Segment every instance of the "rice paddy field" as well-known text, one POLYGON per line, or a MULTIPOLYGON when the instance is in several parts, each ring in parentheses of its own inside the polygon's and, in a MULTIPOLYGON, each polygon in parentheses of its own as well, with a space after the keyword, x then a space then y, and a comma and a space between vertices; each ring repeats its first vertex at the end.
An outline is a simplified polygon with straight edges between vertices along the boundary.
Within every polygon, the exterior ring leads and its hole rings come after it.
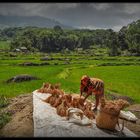
POLYGON ((25 54, 17 53, 13 55, 12 53, 0 51, 0 95, 3 95, 7 97, 13 97, 22 94, 31 93, 35 90, 40 88, 44 82, 57 83, 61 83, 61 88, 66 92, 71 94, 75 93, 79 94, 80 82, 82 75, 88 75, 91 77, 95 77, 99 78, 103 80, 105 84, 105 94, 108 94, 112 92, 131 97, 136 103, 140 103, 140 57, 119 57, 97 56, 92 56, 91 54, 73 53, 55 53, 49 54, 45 53, 25 54), (20 74, 29 74, 35 76, 39 78, 39 80, 35 80, 17 83, 6 83, 7 79, 20 74), (38 65, 34 66, 28 66, 20 65, 26 62, 31 62, 38 65), (40 64, 44 63, 44 65, 40 64), (46 60, 42 59, 45 58, 46 60))

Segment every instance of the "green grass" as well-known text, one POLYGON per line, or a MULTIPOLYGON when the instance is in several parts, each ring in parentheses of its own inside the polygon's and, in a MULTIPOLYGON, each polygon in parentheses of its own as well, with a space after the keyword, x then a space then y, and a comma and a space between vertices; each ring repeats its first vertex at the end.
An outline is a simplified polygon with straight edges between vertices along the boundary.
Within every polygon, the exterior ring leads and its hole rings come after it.
POLYGON ((66 79, 68 76, 69 78, 70 70, 67 68, 65 69, 60 73, 56 76, 61 79, 66 79))
POLYGON ((0 95, 0 109, 7 106, 9 104, 8 100, 4 95, 0 95))
POLYGON ((79 93, 80 79, 82 75, 86 74, 92 77, 97 77, 103 79, 105 83, 105 89, 106 95, 110 91, 118 93, 124 95, 132 97, 136 101, 134 102, 140 103, 140 98, 139 94, 140 90, 139 84, 140 86, 140 57, 100 57, 90 56, 87 54, 75 54, 77 53, 71 54, 51 54, 51 57, 58 58, 70 58, 70 64, 64 65, 65 61, 61 60, 56 60, 46 61, 50 63, 50 65, 44 66, 32 66, 28 67, 28 66, 24 67, 17 64, 25 62, 30 62, 41 63, 45 61, 40 61, 40 58, 48 54, 43 54, 37 53, 35 54, 26 55, 20 54, 16 54, 19 55, 15 58, 12 58, 5 56, 2 57, 6 59, 0 59, 0 95, 3 95, 7 97, 12 97, 21 94, 30 93, 36 89, 40 88, 43 82, 57 83, 61 83, 61 87, 67 92, 72 93, 79 93), (37 76, 41 80, 34 80, 29 82, 15 83, 11 83, 7 84, 5 81, 14 76, 19 74, 29 74, 33 76, 37 76), (58 63, 58 65, 54 65, 54 63, 58 63))
POLYGON ((52 76, 55 76, 63 69, 58 66, 50 66, 32 67, 24 67, 14 66, 16 67, 10 66, 2 66, 5 67, 3 70, 0 70, 1 77, 0 84, 0 93, 4 95, 10 97, 18 95, 16 94, 21 94, 30 92, 34 90, 35 89, 39 88, 42 84, 44 82, 48 81, 52 81, 52 76), (36 76, 42 80, 36 80, 28 82, 16 83, 11 83, 7 84, 5 81, 11 77, 12 77, 19 74, 29 74, 33 76, 36 76))
POLYGON ((10 113, 2 111, 1 110, 9 104, 9 100, 5 97, 6 96, 0 95, 0 129, 8 122, 10 121, 11 117, 10 118, 11 114, 10 113))
POLYGON ((9 113, 1 113, 0 116, 0 129, 7 123, 9 122, 11 118, 9 113))
MULTIPOLYGON (((79 80, 82 75, 85 74, 86 74, 92 77, 102 78, 105 83, 105 91, 110 90, 108 91, 113 91, 121 94, 124 95, 132 97, 135 101, 140 102, 140 98, 139 94, 140 88, 139 86, 140 82, 140 66, 109 66, 105 67, 100 67, 86 68, 80 69, 82 68, 76 69, 75 68, 74 72, 72 72, 71 79, 79 80)), ((77 82, 78 84, 78 81, 77 82)))
POLYGON ((9 42, 4 41, 0 41, 0 50, 9 50, 10 46, 9 48, 9 42))

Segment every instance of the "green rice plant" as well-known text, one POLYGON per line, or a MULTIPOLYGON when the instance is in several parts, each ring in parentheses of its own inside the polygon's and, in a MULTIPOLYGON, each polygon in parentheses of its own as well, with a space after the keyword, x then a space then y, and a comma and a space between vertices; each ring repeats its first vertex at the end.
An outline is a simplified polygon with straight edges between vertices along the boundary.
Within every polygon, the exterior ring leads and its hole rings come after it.
MULTIPOLYGON (((65 92, 75 93, 79 94, 80 90, 80 80, 82 76, 86 74, 92 77, 96 77, 104 80, 105 84, 105 93, 107 90, 124 95, 129 96, 135 100, 138 104, 140 102, 140 98, 139 94, 140 88, 139 89, 140 81, 140 66, 139 57, 106 57, 108 56, 100 57, 102 56, 97 57, 86 54, 78 54, 74 53, 68 54, 52 53, 51 56, 55 59, 51 61, 50 65, 26 67, 24 66, 20 66, 19 63, 27 62, 42 63, 39 59, 43 56, 39 53, 37 54, 32 54, 26 55, 19 54, 17 58, 9 58, 5 56, 5 60, 0 59, 0 95, 3 95, 7 97, 11 97, 16 96, 22 94, 31 93, 35 90, 41 87, 43 82, 57 83, 61 83, 61 87, 65 92), (29 74, 37 77, 41 80, 35 80, 27 82, 15 83, 11 83, 7 84, 5 81, 10 78, 19 74, 29 74), (62 59, 69 59, 71 60, 70 64, 64 66, 62 59), (54 65, 54 63, 58 63, 58 65, 54 65)), ((47 55, 46 53, 42 55, 47 55)))
POLYGON ((11 120, 11 118, 10 113, 3 112, 5 113, 0 113, 0 129, 4 127, 3 126, 11 120))
POLYGON ((62 79, 60 78, 65 79, 69 76, 70 73, 70 70, 68 68, 64 69, 61 73, 58 74, 58 78, 62 79))
POLYGON ((9 50, 10 48, 10 44, 9 46, 10 43, 6 41, 0 41, 0 49, 3 50, 9 50))

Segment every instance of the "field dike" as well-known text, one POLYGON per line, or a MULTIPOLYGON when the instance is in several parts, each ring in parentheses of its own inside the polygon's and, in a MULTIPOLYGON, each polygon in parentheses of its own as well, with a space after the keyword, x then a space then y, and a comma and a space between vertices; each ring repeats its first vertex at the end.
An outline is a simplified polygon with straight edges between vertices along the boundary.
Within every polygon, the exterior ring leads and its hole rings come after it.
POLYGON ((70 74, 70 70, 71 69, 67 68, 65 69, 60 73, 56 76, 60 79, 66 79, 70 74))

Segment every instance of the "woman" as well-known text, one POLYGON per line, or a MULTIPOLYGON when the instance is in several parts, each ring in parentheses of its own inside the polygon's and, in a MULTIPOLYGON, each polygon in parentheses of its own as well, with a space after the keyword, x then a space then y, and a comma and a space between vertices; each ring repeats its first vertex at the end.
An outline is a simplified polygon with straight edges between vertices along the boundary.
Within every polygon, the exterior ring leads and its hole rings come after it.
POLYGON ((87 96, 92 95, 92 93, 94 93, 96 102, 95 101, 95 106, 94 110, 97 110, 97 106, 98 108, 100 98, 104 96, 104 83, 101 79, 95 78, 90 78, 89 76, 85 75, 84 76, 83 75, 81 79, 80 92, 80 97, 81 97, 83 92, 87 94, 84 99, 84 101, 89 97, 87 96))

